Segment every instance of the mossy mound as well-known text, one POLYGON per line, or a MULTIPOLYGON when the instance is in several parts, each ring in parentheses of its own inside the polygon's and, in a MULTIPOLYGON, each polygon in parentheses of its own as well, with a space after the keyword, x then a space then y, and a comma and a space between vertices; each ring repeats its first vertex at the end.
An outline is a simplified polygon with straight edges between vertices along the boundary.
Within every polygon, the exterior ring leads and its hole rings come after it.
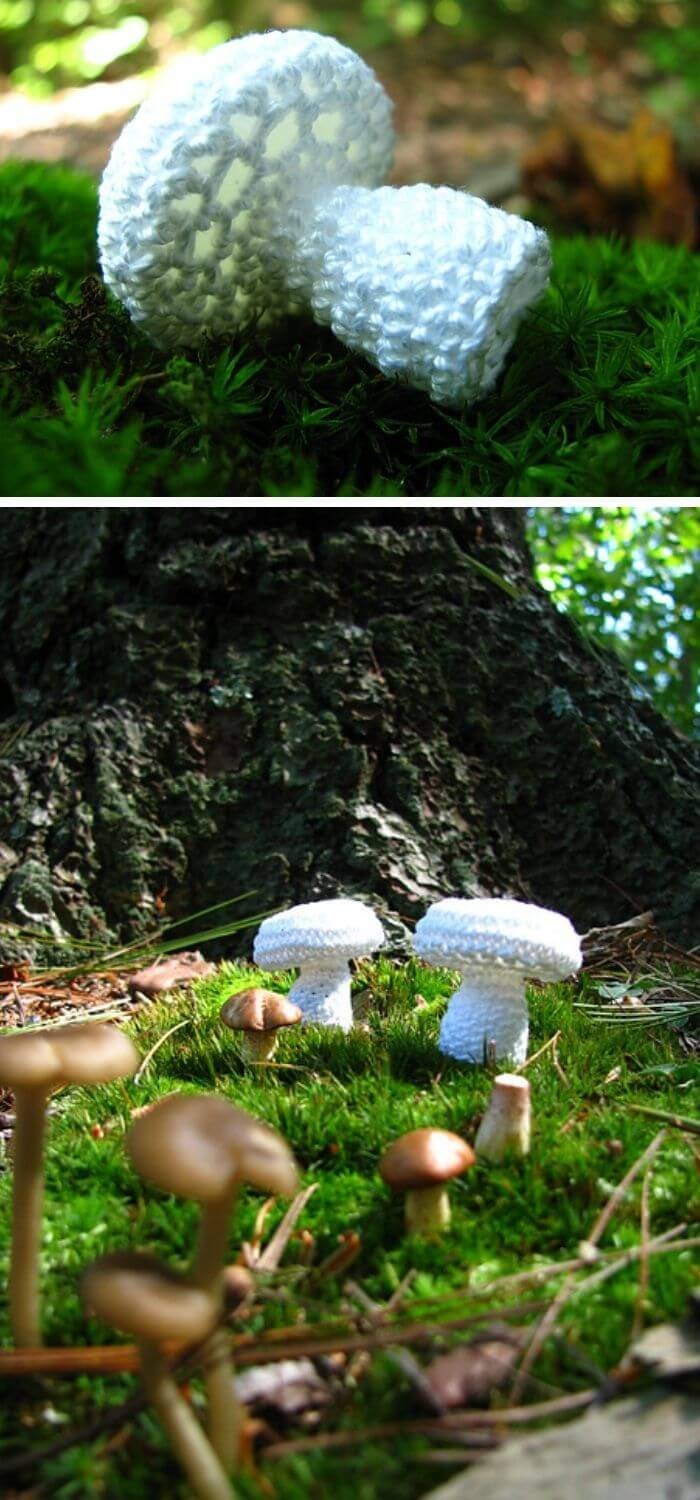
POLYGON ((9 162, 0 167, 0 265, 3 331, 0 335, 0 437, 3 449, 3 493, 22 495, 226 496, 293 495, 391 496, 676 495, 692 492, 699 451, 693 420, 693 356, 700 330, 698 258, 681 249, 578 238, 557 242, 553 287, 522 329, 496 393, 462 416, 440 412, 425 396, 386 380, 314 324, 295 320, 271 335, 169 359, 147 345, 106 292, 97 274, 95 239, 96 188, 88 179, 60 168, 9 162))

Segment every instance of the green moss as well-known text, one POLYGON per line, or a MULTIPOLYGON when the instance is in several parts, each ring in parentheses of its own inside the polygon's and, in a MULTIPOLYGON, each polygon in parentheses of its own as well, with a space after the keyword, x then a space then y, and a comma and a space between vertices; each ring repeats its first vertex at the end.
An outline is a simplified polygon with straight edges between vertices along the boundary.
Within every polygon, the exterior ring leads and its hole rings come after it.
MULTIPOLYGON (((353 1229, 361 1238, 361 1252, 350 1273, 378 1302, 389 1297, 410 1270, 414 1275, 402 1316, 418 1320, 454 1317, 512 1303, 522 1295, 550 1298, 560 1283, 554 1279, 535 1290, 505 1289, 484 1297, 483 1287, 501 1277, 574 1255, 611 1191, 655 1134, 654 1124, 626 1110, 630 1101, 699 1114, 700 1090, 669 1029, 594 1024, 572 1006, 572 988, 558 985, 531 994, 533 1052, 557 1030, 565 1083, 546 1054, 531 1066, 535 1127, 531 1157, 518 1165, 476 1168, 452 1186, 453 1222, 449 1232, 432 1241, 404 1237, 401 1204, 377 1177, 377 1158, 389 1139, 423 1122, 473 1135, 491 1085, 483 1070, 460 1067, 440 1056, 436 1044, 439 1018, 454 979, 447 973, 383 962, 363 965, 355 985, 370 1030, 343 1035, 311 1029, 284 1034, 273 1066, 244 1067, 236 1040, 217 1021, 222 1000, 255 977, 244 965, 226 964, 192 991, 144 1009, 130 1027, 143 1055, 160 1043, 140 1082, 61 1094, 49 1131, 44 1249, 44 1321, 48 1341, 64 1345, 110 1341, 114 1331, 83 1318, 76 1292, 77 1273, 95 1254, 120 1246, 147 1246, 175 1264, 186 1264, 193 1241, 197 1209, 142 1185, 131 1169, 123 1145, 131 1111, 174 1089, 215 1089, 284 1133, 298 1157, 304 1184, 319 1183, 300 1223, 316 1237, 316 1265, 304 1271, 292 1242, 280 1270, 267 1282, 276 1298, 262 1303, 252 1330, 304 1321, 313 1326, 344 1314, 343 1278, 319 1277, 315 1268, 338 1247, 338 1235, 353 1229), (427 1006, 415 1009, 418 992, 427 1006)), ((408 1439, 390 1444, 365 1443, 264 1466, 279 1500, 334 1493, 342 1500, 388 1495, 413 1500, 429 1486, 432 1471, 420 1463, 421 1444, 408 1439)), ((181 1493, 165 1442, 148 1415, 137 1422, 127 1442, 107 1455, 102 1438, 44 1465, 40 1476, 56 1500, 99 1494, 106 1500, 140 1500, 148 1493, 181 1493)), ((632 1265, 592 1290, 573 1297, 560 1318, 569 1352, 551 1344, 540 1359, 536 1373, 561 1391, 587 1382, 570 1350, 610 1370, 626 1349, 638 1294, 639 1267, 632 1265)), ((46 1405, 75 1423, 123 1398, 134 1388, 132 1379, 115 1377, 7 1388, 0 1426, 3 1453, 17 1452, 17 1423, 23 1420, 21 1446, 46 1442, 46 1405)), ((650 1175, 649 1202, 652 1234, 699 1219, 694 1159, 679 1133, 669 1132, 650 1175)), ((377 1355, 345 1405, 327 1418, 331 1428, 410 1418, 413 1400, 385 1356, 377 1355)), ((692 1251, 651 1258, 643 1313, 648 1323, 680 1316, 695 1275, 692 1251)), ((640 1177, 603 1235, 602 1248, 627 1248, 639 1243, 640 1177)), ((245 1191, 231 1227, 230 1257, 252 1233, 262 1196, 245 1191)), ((0 1180, 0 1248, 6 1257, 9 1237, 9 1175, 0 1180)), ((256 1500, 268 1491, 246 1478, 241 1494, 256 1500)), ((266 1236, 282 1216, 282 1203, 266 1219, 266 1236)), ((274 975, 274 982, 286 989, 291 977, 274 975)))
POLYGON ((270 335, 168 359, 145 344, 95 276, 95 187, 86 179, 61 169, 11 162, 0 167, 3 332, 0 336, 0 428, 5 492, 26 495, 260 495, 425 496, 679 494, 692 492, 698 457, 698 436, 691 417, 698 384, 691 363, 698 332, 698 258, 683 250, 580 238, 556 242, 554 286, 523 327, 496 393, 462 416, 439 411, 423 395, 389 382, 342 348, 329 332, 295 320, 270 335))

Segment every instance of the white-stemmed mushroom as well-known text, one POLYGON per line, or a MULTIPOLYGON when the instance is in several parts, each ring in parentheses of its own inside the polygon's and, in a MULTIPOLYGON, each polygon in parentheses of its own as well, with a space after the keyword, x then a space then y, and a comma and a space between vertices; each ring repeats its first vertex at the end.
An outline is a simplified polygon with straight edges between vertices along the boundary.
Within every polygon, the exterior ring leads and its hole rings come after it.
POLYGON ((524 312, 544 293, 550 274, 550 250, 544 231, 463 191, 426 185, 384 187, 394 149, 391 102, 371 69, 352 51, 329 36, 292 30, 247 36, 186 59, 165 75, 116 142, 100 188, 99 249, 104 279, 152 341, 164 349, 196 345, 207 337, 228 339, 245 326, 271 324, 292 312, 307 311, 383 372, 428 392, 436 402, 454 406, 483 397, 495 384, 524 312))
POLYGON ((289 1000, 301 1009, 303 1024, 314 1023, 349 1031, 353 1023, 349 961, 369 954, 384 943, 383 929, 373 911, 361 902, 346 897, 298 905, 264 920, 255 938, 254 959, 264 970, 299 967, 299 976, 289 992, 289 1000))
POLYGON ((549 981, 562 980, 579 969, 581 962, 580 941, 569 919, 559 913, 527 903, 506 899, 469 899, 451 898, 435 903, 416 925, 414 943, 416 953, 429 964, 459 970, 463 976, 460 987, 451 998, 441 1026, 439 1044, 443 1053, 466 1062, 483 1063, 486 1050, 493 1042, 497 1061, 510 1058, 518 1066, 526 1060, 528 1040, 528 1011, 525 984, 528 977, 549 981))
POLYGON ((523 1156, 529 1153, 531 1130, 531 1105, 529 1081, 521 1074, 503 1073, 494 1078, 492 1091, 487 1108, 478 1130, 474 1145, 476 1156, 497 1164, 509 1155, 523 1156))

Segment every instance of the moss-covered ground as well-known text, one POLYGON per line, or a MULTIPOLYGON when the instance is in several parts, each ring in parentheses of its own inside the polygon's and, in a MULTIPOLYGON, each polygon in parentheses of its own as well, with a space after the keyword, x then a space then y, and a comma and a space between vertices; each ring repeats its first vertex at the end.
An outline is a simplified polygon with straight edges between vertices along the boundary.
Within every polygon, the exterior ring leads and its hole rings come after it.
POLYGON ((291 322, 267 338, 253 336, 190 356, 167 357, 149 347, 106 293, 96 271, 96 185, 61 168, 10 162, 0 167, 0 442, 2 449, 2 493, 26 496, 394 496, 684 495, 695 492, 700 458, 697 373, 694 363, 700 320, 698 258, 681 249, 600 239, 557 239, 553 283, 543 303, 527 318, 494 395, 463 414, 441 412, 423 395, 388 381, 342 348, 330 333, 305 322, 291 322))
MULTIPOLYGON (((129 1164, 123 1141, 132 1111, 173 1090, 216 1090, 283 1133, 297 1156, 304 1185, 319 1184, 297 1226, 314 1236, 314 1260, 302 1266, 299 1239, 290 1241, 278 1272, 268 1274, 245 1328, 258 1335, 267 1328, 347 1323, 346 1277, 350 1274, 371 1298, 386 1303, 408 1272, 414 1273, 402 1300, 401 1319, 439 1321, 535 1298, 545 1306, 561 1283, 556 1277, 534 1287, 482 1289, 500 1278, 574 1255, 614 1188, 655 1135, 656 1125, 628 1108, 633 1103, 699 1116, 699 1072, 670 1027, 595 1023, 573 1005, 577 991, 565 985, 531 990, 531 1055, 559 1030, 557 1072, 551 1048, 530 1066, 535 1126, 531 1156, 520 1163, 495 1167, 480 1163, 452 1187, 453 1225, 439 1240, 404 1237, 401 1205, 376 1174, 378 1157, 389 1140, 420 1123, 448 1127, 472 1140, 491 1085, 487 1072, 450 1063, 437 1050, 438 1023, 454 978, 447 973, 383 961, 363 968, 355 978, 364 1027, 347 1036, 314 1028, 286 1032, 273 1063, 252 1068, 241 1062, 237 1040, 217 1020, 222 999, 254 978, 249 968, 226 964, 190 992, 142 1009, 128 1025, 143 1057, 160 1042, 140 1080, 57 1095, 49 1132, 43 1266, 44 1323, 47 1343, 65 1346, 115 1342, 115 1332, 84 1316, 76 1292, 81 1267, 110 1247, 148 1247, 176 1266, 187 1264, 198 1210, 141 1183, 129 1164), (323 1263, 349 1231, 359 1236, 359 1255, 340 1275, 324 1273, 323 1263)), ((611 1371, 628 1346, 636 1308, 646 1324, 681 1316, 698 1267, 692 1250, 649 1259, 649 1281, 640 1309, 638 1263, 573 1296, 559 1320, 565 1343, 545 1346, 527 1400, 590 1386, 592 1369, 611 1371)), ((429 1439, 409 1436, 264 1461, 259 1475, 242 1479, 241 1492, 252 1500, 337 1496, 339 1500, 412 1500, 437 1483, 441 1473, 422 1461, 429 1439)), ((23 1485, 41 1479, 40 1495, 128 1500, 184 1492, 156 1422, 146 1413, 109 1441, 101 1434, 22 1474, 23 1485)), ((0 1461, 52 1438, 124 1399, 135 1389, 134 1376, 98 1374, 30 1381, 6 1378, 0 1420, 0 1461)), ((416 1397, 381 1351, 322 1420, 329 1431, 411 1419, 416 1397)), ((689 1139, 670 1129, 649 1173, 650 1234, 699 1220, 697 1165, 689 1139)), ((604 1232, 601 1250, 622 1249, 640 1244, 641 1173, 604 1232)), ((231 1225, 230 1258, 252 1234, 263 1197, 247 1189, 231 1225)), ((10 1172, 0 1178, 0 1248, 5 1258, 9 1239, 10 1172)), ((277 1203, 265 1223, 265 1240, 280 1220, 285 1205, 277 1203)), ((10 1337, 3 1312, 2 1344, 10 1337)))

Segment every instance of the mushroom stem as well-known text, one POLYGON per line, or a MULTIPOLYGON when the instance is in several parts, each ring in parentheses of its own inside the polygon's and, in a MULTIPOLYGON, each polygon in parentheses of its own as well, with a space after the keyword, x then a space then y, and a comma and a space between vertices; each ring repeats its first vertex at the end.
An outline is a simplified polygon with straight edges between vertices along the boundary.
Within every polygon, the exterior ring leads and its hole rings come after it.
POLYGON ((10 1320, 15 1344, 21 1346, 41 1346, 39 1283, 41 1230, 44 1181, 43 1156, 47 1094, 43 1089, 18 1087, 15 1091, 16 1124, 13 1145, 14 1167, 13 1190, 13 1232, 9 1286, 10 1320))
POLYGON ((465 970, 462 984, 451 998, 440 1029, 439 1045, 442 1052, 468 1062, 483 1064, 485 1042, 494 1041, 497 1061, 509 1058, 518 1066, 526 1060, 528 1041, 528 1014, 524 975, 519 971, 502 967, 474 965, 465 970))
MULTIPOLYGON (((206 1343, 204 1358, 205 1381, 208 1404, 208 1435, 213 1449, 227 1473, 238 1464, 243 1412, 236 1396, 233 1366, 226 1329, 217 1327, 206 1343)), ((224 1269, 231 1216, 238 1190, 236 1182, 231 1192, 224 1197, 204 1205, 192 1270, 192 1280, 210 1294, 218 1318, 222 1314, 224 1303, 224 1269)))
POLYGON ((245 1061, 256 1063, 264 1062, 271 1058, 277 1048, 278 1034, 277 1030, 267 1032, 250 1030, 243 1032, 241 1039, 241 1055, 245 1061))
POLYGON ((530 1086, 528 1080, 521 1075, 505 1073, 495 1078, 489 1103, 475 1139, 475 1149, 478 1156, 495 1163, 500 1162, 509 1152, 518 1157, 529 1153, 531 1120, 530 1101, 530 1086))
POLYGON ((301 1024, 318 1024, 337 1027, 347 1033, 353 1028, 353 1016, 351 998, 351 973, 346 960, 330 962, 326 960, 309 961, 300 966, 300 973, 289 993, 289 1000, 300 1007, 302 1013, 301 1024))
POLYGON ((405 1202, 405 1222, 408 1233, 423 1234, 437 1233, 448 1227, 451 1217, 451 1213, 448 1193, 444 1183, 435 1186, 412 1189, 407 1192, 405 1202))
POLYGON ((551 266, 547 237, 531 225, 464 192, 424 184, 375 188, 345 184, 317 191, 315 198, 300 206, 282 243, 287 286, 310 304, 316 322, 327 324, 348 347, 365 355, 389 377, 396 376, 429 391, 434 401, 455 406, 484 395, 493 387, 526 309, 546 290, 551 266), (457 283, 452 296, 445 295, 445 258, 450 256, 457 283))
POLYGON ((174 1452, 198 1500, 232 1500, 233 1493, 226 1473, 189 1406, 180 1394, 167 1366, 167 1362, 158 1348, 149 1342, 141 1341, 139 1347, 141 1370, 144 1388, 167 1434, 174 1452))

